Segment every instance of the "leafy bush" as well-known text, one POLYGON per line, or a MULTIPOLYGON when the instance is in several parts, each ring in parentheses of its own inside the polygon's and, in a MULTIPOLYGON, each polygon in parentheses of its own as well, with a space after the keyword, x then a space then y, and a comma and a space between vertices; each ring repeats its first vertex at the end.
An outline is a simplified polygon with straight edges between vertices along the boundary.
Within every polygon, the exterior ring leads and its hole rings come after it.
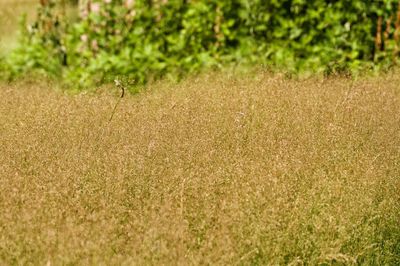
POLYGON ((292 72, 322 72, 355 71, 369 67, 379 67, 396 64, 399 52, 400 22, 400 5, 399 0, 367 1, 334 0, 324 1, 289 0, 277 1, 254 0, 250 1, 238 0, 227 1, 211 0, 188 1, 184 0, 110 0, 94 1, 86 0, 79 4, 80 16, 71 21, 62 11, 61 5, 50 1, 40 7, 37 21, 21 41, 21 45, 8 60, 13 67, 12 75, 17 75, 31 69, 41 69, 52 75, 63 76, 66 80, 83 85, 106 82, 116 75, 126 76, 140 83, 166 76, 178 78, 187 73, 198 71, 204 68, 217 67, 232 64, 260 64, 292 72))

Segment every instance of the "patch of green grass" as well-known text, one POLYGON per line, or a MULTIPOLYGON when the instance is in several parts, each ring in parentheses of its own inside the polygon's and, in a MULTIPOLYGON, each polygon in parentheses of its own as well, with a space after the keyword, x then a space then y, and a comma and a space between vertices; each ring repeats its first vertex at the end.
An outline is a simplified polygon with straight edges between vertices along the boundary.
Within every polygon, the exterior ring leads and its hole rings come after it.
POLYGON ((399 203, 400 199, 400 81, 398 75, 386 75, 378 78, 355 81, 339 78, 292 81, 266 74, 258 74, 248 78, 211 74, 187 80, 179 85, 156 84, 141 94, 129 95, 122 99, 111 122, 109 118, 118 99, 116 88, 108 88, 112 93, 88 94, 66 95, 49 87, 29 84, 0 85, 0 264, 147 264, 226 264, 254 265, 277 264, 395 265, 400 263, 399 203))

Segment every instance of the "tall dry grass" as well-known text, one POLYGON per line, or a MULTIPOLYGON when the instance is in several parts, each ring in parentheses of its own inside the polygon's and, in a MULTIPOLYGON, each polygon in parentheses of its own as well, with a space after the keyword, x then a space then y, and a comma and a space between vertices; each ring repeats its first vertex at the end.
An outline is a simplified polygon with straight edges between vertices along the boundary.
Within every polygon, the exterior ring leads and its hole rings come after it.
POLYGON ((343 78, 322 80, 292 81, 265 74, 244 78, 228 77, 216 74, 191 79, 179 85, 156 85, 143 94, 124 97, 112 121, 108 121, 117 98, 110 93, 91 95, 66 95, 43 86, 25 84, 0 86, 0 264, 181 264, 274 264, 338 264, 400 264, 400 87, 400 77, 394 75, 354 82, 343 78))

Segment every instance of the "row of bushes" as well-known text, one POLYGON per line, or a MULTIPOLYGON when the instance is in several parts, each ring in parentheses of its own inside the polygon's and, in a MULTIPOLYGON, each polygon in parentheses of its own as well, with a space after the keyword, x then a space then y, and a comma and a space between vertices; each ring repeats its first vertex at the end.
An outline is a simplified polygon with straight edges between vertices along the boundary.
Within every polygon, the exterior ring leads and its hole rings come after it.
POLYGON ((11 78, 28 72, 39 71, 83 86, 106 82, 116 76, 125 76, 140 83, 166 76, 174 78, 206 68, 220 67, 228 65, 261 65, 290 72, 321 72, 326 73, 384 67, 396 64, 399 58, 400 36, 400 0, 318 0, 314 1, 300 0, 234 0, 230 1, 208 0, 84 0, 76 7, 80 12, 79 16, 70 16, 60 2, 45 0, 39 8, 36 22, 28 27, 23 23, 20 45, 6 60, 6 70, 1 70, 11 78))

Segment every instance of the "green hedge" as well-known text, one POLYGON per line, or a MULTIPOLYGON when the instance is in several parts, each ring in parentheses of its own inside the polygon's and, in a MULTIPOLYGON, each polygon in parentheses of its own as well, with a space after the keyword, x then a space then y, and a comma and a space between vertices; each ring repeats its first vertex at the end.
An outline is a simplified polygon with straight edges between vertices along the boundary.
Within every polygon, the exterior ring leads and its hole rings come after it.
POLYGON ((305 72, 326 73, 385 67, 396 64, 399 56, 400 14, 399 0, 368 1, 364 0, 269 0, 234 0, 228 1, 206 0, 135 0, 87 1, 79 6, 81 15, 74 18, 65 15, 61 7, 53 2, 40 7, 37 21, 28 30, 25 26, 18 49, 8 58, 10 75, 14 76, 36 69, 81 85, 106 82, 116 76, 126 76, 140 83, 166 76, 177 77, 206 68, 221 67, 228 65, 262 65, 294 73, 305 72))

